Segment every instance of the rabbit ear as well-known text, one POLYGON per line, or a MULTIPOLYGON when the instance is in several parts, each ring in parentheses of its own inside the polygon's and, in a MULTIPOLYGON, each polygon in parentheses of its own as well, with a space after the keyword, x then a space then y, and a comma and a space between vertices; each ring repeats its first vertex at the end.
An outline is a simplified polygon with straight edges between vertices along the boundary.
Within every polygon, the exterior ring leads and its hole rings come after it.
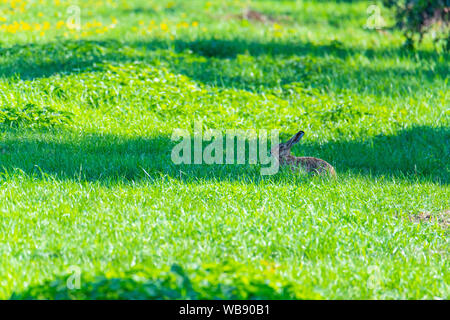
POLYGON ((303 131, 300 131, 297 133, 286 143, 289 148, 293 145, 299 142, 302 137, 303 137, 304 133, 303 131))

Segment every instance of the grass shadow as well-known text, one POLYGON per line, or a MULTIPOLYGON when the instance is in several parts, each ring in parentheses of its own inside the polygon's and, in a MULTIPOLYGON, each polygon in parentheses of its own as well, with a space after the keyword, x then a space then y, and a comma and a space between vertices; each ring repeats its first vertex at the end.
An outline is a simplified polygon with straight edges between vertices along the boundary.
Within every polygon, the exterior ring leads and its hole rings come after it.
POLYGON ((210 39, 161 41, 157 40, 125 42, 114 40, 95 41, 83 40, 79 41, 61 40, 45 44, 16 45, 12 47, 0 49, 0 76, 5 78, 18 77, 25 80, 97 70, 101 70, 101 63, 121 63, 143 61, 151 64, 158 61, 169 68, 173 73, 186 75, 195 80, 213 86, 254 90, 261 88, 269 88, 293 82, 302 82, 305 86, 328 87, 332 84, 337 89, 348 89, 355 90, 355 86, 364 91, 378 93, 404 87, 410 91, 427 83, 432 84, 436 78, 445 79, 448 75, 448 64, 438 53, 417 51, 411 54, 400 49, 382 50, 368 50, 344 47, 338 43, 331 43, 327 45, 317 45, 310 43, 293 42, 257 41, 236 38, 231 40, 219 39, 210 39), (436 64, 432 69, 426 66, 414 69, 408 69, 401 65, 383 68, 368 66, 349 67, 345 59, 360 53, 370 59, 378 56, 389 55, 432 61, 436 64), (412 78, 418 79, 412 83, 404 80, 412 78))
MULTIPOLYGON (((230 270, 223 270, 220 265, 215 268, 206 268, 201 270, 202 276, 193 277, 185 272, 181 266, 173 264, 168 272, 161 272, 156 276, 144 270, 130 270, 122 277, 113 278, 102 276, 98 276, 92 279, 79 279, 78 283, 71 277, 59 277, 52 281, 48 281, 40 285, 31 286, 22 292, 15 292, 11 295, 10 300, 128 300, 163 300, 186 299, 192 300, 205 299, 247 299, 251 300, 272 299, 298 299, 293 287, 286 285, 276 288, 268 284, 266 279, 262 279, 258 277, 239 279, 234 273, 235 279, 226 283, 222 283, 217 279, 219 274, 226 275, 230 270)), ((231 271, 237 272, 242 271, 233 264, 231 271)), ((320 297, 312 292, 311 296, 320 297)))
POLYGON ((401 130, 394 135, 379 135, 369 139, 329 142, 319 146, 310 143, 302 146, 301 154, 316 154, 320 150, 319 156, 329 158, 339 171, 348 171, 377 176, 400 177, 425 177, 444 184, 449 184, 450 168, 449 164, 450 152, 450 129, 446 127, 415 126, 407 129, 401 130))
POLYGON ((19 78, 23 80, 31 80, 59 75, 64 75, 89 71, 96 67, 96 64, 109 61, 121 61, 125 60, 125 56, 116 50, 112 50, 116 45, 119 49, 119 41, 65 41, 61 39, 57 41, 44 44, 35 44, 17 45, 7 48, 0 48, 0 77, 9 78, 19 78))
MULTIPOLYGON (((274 182, 281 181, 284 175, 260 176, 260 165, 185 164, 175 165, 171 159, 172 148, 179 142, 173 142, 166 136, 129 138, 110 135, 89 134, 81 136, 71 132, 62 133, 51 130, 43 132, 2 129, 0 137, 0 168, 7 172, 22 171, 29 175, 37 176, 46 175, 61 179, 65 179, 106 183, 117 182, 128 182, 145 179, 159 179, 163 177, 179 180, 183 182, 204 181, 242 181, 253 183, 269 179, 274 182)), ((403 130, 392 136, 378 136, 365 140, 328 142, 324 144, 318 144, 305 141, 294 148, 292 152, 298 156, 313 156, 322 158, 334 165, 339 175, 349 173, 412 179, 423 178, 446 184, 449 182, 450 130, 445 127, 434 128, 423 126, 403 130)), ((248 146, 246 150, 248 160, 248 146)))

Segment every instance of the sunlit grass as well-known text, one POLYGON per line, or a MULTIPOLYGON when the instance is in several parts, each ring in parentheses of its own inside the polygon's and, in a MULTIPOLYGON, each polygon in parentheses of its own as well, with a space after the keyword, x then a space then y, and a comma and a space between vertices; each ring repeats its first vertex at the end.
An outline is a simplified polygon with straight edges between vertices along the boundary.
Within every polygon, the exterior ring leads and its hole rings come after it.
POLYGON ((69 29, 65 22, 71 1, 0 1, 0 252, 0 297, 71 298, 414 298, 449 298, 448 226, 449 202, 449 126, 448 55, 435 51, 427 40, 417 52, 403 51, 401 34, 394 31, 378 32, 365 29, 367 2, 251 1, 252 8, 277 20, 266 23, 239 19, 249 1, 134 1, 79 1, 81 12, 81 31, 69 29), (175 166, 169 156, 174 143, 170 139, 174 127, 192 130, 193 120, 201 120, 206 128, 279 129, 283 140, 302 128, 306 138, 292 150, 295 155, 317 156, 331 163, 338 171, 338 180, 292 174, 284 170, 274 176, 261 176, 257 166, 184 165, 175 166), (68 290, 65 282, 75 266, 82 271, 81 289, 68 290), (437 219, 419 222, 411 218, 425 211, 437 219))

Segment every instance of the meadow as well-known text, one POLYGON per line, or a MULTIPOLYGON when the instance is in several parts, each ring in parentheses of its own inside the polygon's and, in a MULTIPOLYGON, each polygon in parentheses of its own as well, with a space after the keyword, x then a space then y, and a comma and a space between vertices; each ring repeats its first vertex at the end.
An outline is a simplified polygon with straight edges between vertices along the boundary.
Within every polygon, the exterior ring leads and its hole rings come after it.
MULTIPOLYGON (((184 1, 142 0, 40 1, 0 0, 0 299, 168 299, 173 298, 210 299, 450 299, 449 245, 450 199, 449 54, 435 49, 428 38, 414 51, 403 49, 403 35, 394 29, 375 30, 366 28, 370 1, 268 0, 184 1), (274 176, 261 176, 256 165, 176 165, 171 161, 172 133, 177 127, 192 131, 194 121, 202 121, 204 129, 278 129, 285 140, 301 129, 307 134, 292 150, 295 155, 319 157, 334 165, 338 179, 296 174, 284 169, 274 176), (80 28, 74 28, 79 13, 80 28), (242 14, 249 7, 253 14, 242 14)), ((387 26, 394 24, 390 13, 379 4, 387 26)))

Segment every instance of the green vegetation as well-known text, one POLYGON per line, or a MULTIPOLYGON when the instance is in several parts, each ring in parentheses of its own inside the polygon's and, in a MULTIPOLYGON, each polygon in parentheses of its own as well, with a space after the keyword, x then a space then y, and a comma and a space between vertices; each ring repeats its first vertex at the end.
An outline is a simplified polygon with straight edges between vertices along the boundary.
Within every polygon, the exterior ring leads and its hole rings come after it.
POLYGON ((446 0, 385 0, 383 2, 386 6, 395 9, 396 25, 403 30, 406 37, 406 47, 414 47, 414 41, 416 40, 420 43, 425 33, 432 33, 436 45, 441 45, 443 50, 450 50, 450 2, 446 0))
MULTIPOLYGON (((4 1, 0 4, 0 298, 254 298, 359 299, 366 298, 449 299, 449 185, 450 130, 449 125, 448 54, 436 52, 431 39, 426 37, 415 52, 404 51, 402 32, 365 29, 367 1, 180 1, 80 1, 81 30, 70 30, 65 26, 71 1, 4 1), (337 170, 338 180, 294 174, 285 169, 273 176, 261 176, 257 165, 176 165, 171 162, 172 132, 176 127, 192 130, 194 120, 202 120, 204 127, 220 129, 279 129, 283 140, 303 128, 306 137, 292 150, 295 155, 317 156, 331 163, 337 170), (69 289, 66 284, 74 266, 81 271, 81 289, 69 289), (249 5, 257 14, 241 13, 249 5)), ((393 21, 390 11, 380 11, 387 22, 393 21)))

